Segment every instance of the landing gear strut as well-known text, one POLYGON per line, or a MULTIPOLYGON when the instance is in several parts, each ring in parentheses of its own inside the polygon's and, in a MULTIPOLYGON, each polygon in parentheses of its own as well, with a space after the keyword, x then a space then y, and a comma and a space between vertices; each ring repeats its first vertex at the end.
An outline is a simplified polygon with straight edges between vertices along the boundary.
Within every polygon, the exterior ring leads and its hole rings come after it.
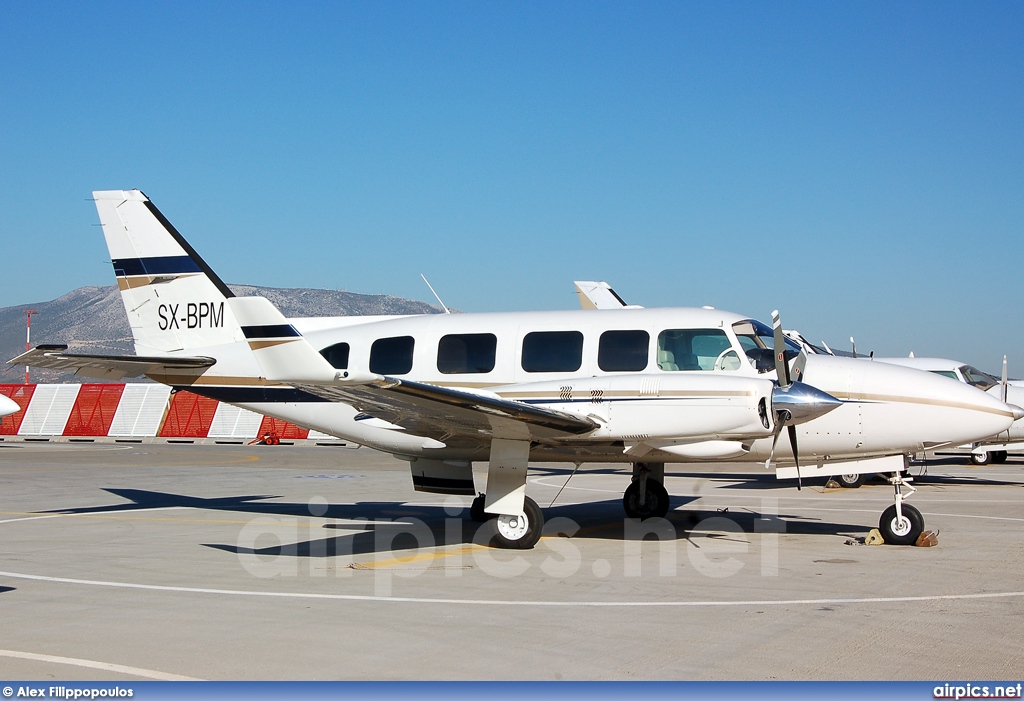
POLYGON ((888 479, 893 484, 895 492, 895 503, 883 511, 879 523, 879 529, 886 544, 903 545, 914 545, 924 529, 924 518, 920 511, 911 505, 904 503, 905 499, 916 491, 910 483, 913 479, 908 476, 904 477, 902 472, 898 472, 888 479), (905 496, 902 490, 904 486, 910 491, 905 496))
POLYGON ((663 465, 638 463, 634 465, 634 475, 631 483, 624 492, 623 505, 625 513, 628 518, 644 519, 665 517, 669 509, 669 495, 663 484, 663 465))

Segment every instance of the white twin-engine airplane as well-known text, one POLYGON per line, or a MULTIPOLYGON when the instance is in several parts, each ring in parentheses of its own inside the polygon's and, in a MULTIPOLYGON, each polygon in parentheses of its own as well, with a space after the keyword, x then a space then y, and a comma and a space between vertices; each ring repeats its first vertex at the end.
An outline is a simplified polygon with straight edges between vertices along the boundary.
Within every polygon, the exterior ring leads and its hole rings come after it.
POLYGON ((782 336, 777 314, 774 330, 745 316, 715 310, 678 308, 286 319, 272 303, 261 297, 236 297, 140 190, 94 192, 95 201, 135 341, 137 356, 115 357, 68 353, 66 346, 39 346, 11 363, 77 370, 78 375, 112 378, 137 375, 299 424, 389 453, 409 462, 416 490, 474 496, 473 461, 489 461, 485 494, 476 498, 471 513, 476 520, 494 519, 494 544, 511 548, 531 548, 541 536, 543 512, 526 493, 528 461, 631 463, 633 476, 622 501, 630 518, 664 517, 670 505, 664 483, 665 463, 711 460, 772 461, 777 446, 787 466, 776 468, 779 477, 868 472, 890 472, 896 498, 881 516, 880 528, 887 543, 913 544, 925 526, 919 510, 904 502, 906 455, 944 445, 958 445, 1001 432, 1024 412, 970 386, 914 369, 804 353, 782 336))
POLYGON ((13 414, 20 410, 20 406, 10 398, 4 395, 0 395, 0 419, 13 414))

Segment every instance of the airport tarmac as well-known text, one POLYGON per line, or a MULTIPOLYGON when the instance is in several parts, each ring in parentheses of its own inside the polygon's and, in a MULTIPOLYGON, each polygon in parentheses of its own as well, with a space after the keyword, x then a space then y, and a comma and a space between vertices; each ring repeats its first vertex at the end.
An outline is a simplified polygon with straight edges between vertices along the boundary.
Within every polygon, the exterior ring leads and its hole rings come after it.
POLYGON ((572 465, 541 465, 532 471, 528 491, 546 511, 548 534, 533 551, 501 551, 481 545, 485 532, 467 518, 470 498, 414 493, 407 464, 366 449, 287 446, 0 444, 0 679, 143 679, 840 679, 1015 680, 1023 676, 1021 636, 1024 614, 1024 459, 975 469, 949 460, 930 465, 911 500, 940 534, 937 548, 861 545, 892 498, 890 485, 874 482, 854 491, 778 482, 758 464, 669 466, 666 481, 673 507, 665 522, 624 523, 620 497, 630 478, 623 466, 588 466, 569 478, 572 465))

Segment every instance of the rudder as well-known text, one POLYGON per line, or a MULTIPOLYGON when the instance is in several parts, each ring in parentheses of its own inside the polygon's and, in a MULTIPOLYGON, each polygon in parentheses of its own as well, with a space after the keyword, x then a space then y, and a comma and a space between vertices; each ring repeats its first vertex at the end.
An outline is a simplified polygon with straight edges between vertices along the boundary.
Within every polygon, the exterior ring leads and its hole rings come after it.
POLYGON ((226 300, 235 295, 143 193, 138 190, 94 191, 94 198, 119 288, 135 341, 136 353, 140 355, 160 355, 243 341, 244 337, 226 300))

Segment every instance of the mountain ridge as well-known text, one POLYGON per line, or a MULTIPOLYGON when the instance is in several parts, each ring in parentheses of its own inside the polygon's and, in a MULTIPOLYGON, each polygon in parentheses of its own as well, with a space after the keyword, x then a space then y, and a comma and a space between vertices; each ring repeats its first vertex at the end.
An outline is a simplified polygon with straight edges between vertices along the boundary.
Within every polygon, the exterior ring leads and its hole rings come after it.
MULTIPOLYGON (((134 346, 128 321, 118 288, 113 285, 81 287, 49 301, 0 308, 0 358, 4 361, 0 368, 0 384, 24 382, 24 367, 7 365, 6 361, 20 355, 25 349, 25 309, 36 309, 39 313, 32 318, 32 345, 49 344, 67 344, 70 350, 86 353, 111 354, 134 354, 134 346)), ((275 304, 286 317, 392 315, 442 313, 440 308, 426 303, 388 295, 366 295, 342 291, 305 288, 276 288, 240 284, 228 286, 237 296, 263 296, 275 304)), ((44 369, 32 369, 31 381, 42 383, 78 382, 85 381, 69 372, 44 369)))

